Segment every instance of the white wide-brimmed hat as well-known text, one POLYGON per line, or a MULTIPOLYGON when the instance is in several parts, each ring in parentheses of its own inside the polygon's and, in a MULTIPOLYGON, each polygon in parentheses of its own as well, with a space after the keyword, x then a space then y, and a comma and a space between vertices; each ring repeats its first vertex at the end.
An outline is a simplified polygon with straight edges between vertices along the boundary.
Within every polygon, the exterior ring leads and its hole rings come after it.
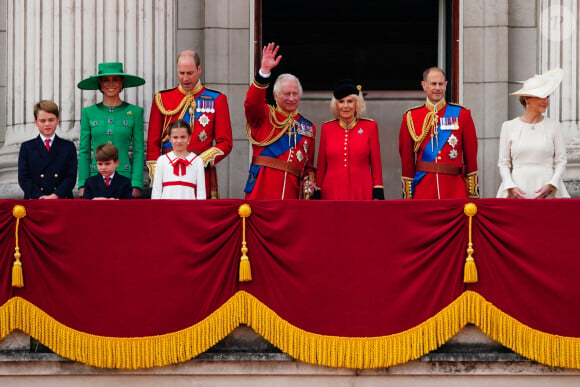
POLYGON ((563 78, 563 70, 560 68, 556 68, 548 71, 540 75, 537 75, 525 81, 523 87, 510 95, 521 96, 527 96, 545 98, 553 92, 560 84, 563 78))

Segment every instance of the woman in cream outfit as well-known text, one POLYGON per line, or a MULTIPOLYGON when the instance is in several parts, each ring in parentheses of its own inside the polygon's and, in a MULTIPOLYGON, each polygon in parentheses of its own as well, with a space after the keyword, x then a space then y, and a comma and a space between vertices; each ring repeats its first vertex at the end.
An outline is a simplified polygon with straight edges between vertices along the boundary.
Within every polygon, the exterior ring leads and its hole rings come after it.
POLYGON ((537 75, 527 80, 521 89, 512 94, 520 97, 520 103, 526 108, 523 115, 509 121, 504 122, 501 129, 499 156, 498 164, 502 182, 497 194, 498 198, 566 198, 570 197, 562 181, 567 162, 565 145, 561 128, 559 122, 543 116, 549 104, 549 95, 560 85, 562 78, 562 69, 553 69, 541 75, 537 75))

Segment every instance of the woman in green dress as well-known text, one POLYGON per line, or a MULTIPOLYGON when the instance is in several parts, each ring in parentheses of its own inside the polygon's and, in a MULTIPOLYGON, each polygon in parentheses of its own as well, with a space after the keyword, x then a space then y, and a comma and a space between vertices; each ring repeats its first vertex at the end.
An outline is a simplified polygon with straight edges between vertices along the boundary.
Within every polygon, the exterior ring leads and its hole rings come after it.
POLYGON ((143 108, 122 101, 119 95, 123 88, 140 86, 145 83, 144 78, 124 73, 122 63, 114 62, 98 64, 98 74, 85 79, 78 83, 78 88, 85 90, 100 90, 103 95, 103 102, 82 109, 80 139, 78 174, 79 198, 84 194, 84 183, 87 178, 98 173, 94 152, 97 146, 104 143, 111 143, 117 147, 119 152, 119 165, 116 172, 130 179, 133 188, 132 193, 133 198, 140 198, 143 184, 144 151, 143 108), (131 144, 132 146, 132 161, 130 155, 131 144))

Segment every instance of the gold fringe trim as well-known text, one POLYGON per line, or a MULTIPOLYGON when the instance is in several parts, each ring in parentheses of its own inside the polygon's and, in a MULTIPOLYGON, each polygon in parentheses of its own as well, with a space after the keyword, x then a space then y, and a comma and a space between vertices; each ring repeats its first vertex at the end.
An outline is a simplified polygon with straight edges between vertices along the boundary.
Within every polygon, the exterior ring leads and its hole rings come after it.
POLYGON ((580 368, 580 338, 559 336, 535 330, 506 314, 489 302, 482 296, 472 291, 466 291, 450 304, 428 320, 406 331, 386 336, 376 337, 349 337, 327 336, 307 332, 287 322, 250 294, 246 294, 248 313, 248 319, 246 323, 267 340, 294 358, 308 363, 333 367, 359 368, 363 369, 388 367, 419 358, 442 345, 469 323, 476 325, 488 336, 517 353, 527 358, 549 366, 569 368, 580 368))
POLYGON ((532 328, 520 322, 499 309, 478 293, 471 291, 466 291, 461 296, 465 301, 470 323, 475 325, 491 338, 508 348, 526 358, 548 366, 580 369, 580 338, 563 336, 546 333, 532 328))
POLYGON ((434 316, 417 326, 405 331, 387 336, 369 337, 351 337, 329 336, 308 332, 293 325, 283 319, 256 298, 250 294, 240 291, 245 297, 247 304, 248 318, 246 324, 267 340, 294 358, 304 362, 337 368, 341 367, 367 369, 374 368, 382 368, 404 363, 416 359, 437 348, 446 342, 466 325, 467 317, 464 312, 466 310, 465 299, 461 296, 434 316))
POLYGON ((293 325, 286 321, 252 295, 240 290, 221 307, 198 324, 177 332, 156 336, 129 338, 103 337, 80 332, 63 325, 29 302, 19 297, 14 297, 0 307, 0 339, 6 337, 11 331, 18 329, 37 339, 56 353, 67 358, 97 367, 133 369, 167 365, 186 361, 205 351, 222 339, 240 324, 247 324, 267 340, 294 358, 307 363, 332 367, 343 367, 364 369, 388 367, 417 359, 445 343, 468 323, 472 323, 493 339, 524 357, 552 367, 580 368, 580 338, 554 335, 535 330, 511 317, 473 291, 467 291, 435 315, 424 322, 408 330, 391 335, 375 337, 351 337, 327 336, 308 332, 293 325))
POLYGON ((124 338, 99 336, 81 332, 65 326, 25 299, 18 297, 11 298, 0 309, 0 339, 6 337, 11 331, 18 329, 38 340, 60 356, 86 364, 102 368, 135 369, 169 365, 187 361, 210 348, 241 324, 241 316, 244 316, 244 307, 243 297, 235 295, 217 310, 200 322, 183 330, 162 335, 154 336, 124 338))

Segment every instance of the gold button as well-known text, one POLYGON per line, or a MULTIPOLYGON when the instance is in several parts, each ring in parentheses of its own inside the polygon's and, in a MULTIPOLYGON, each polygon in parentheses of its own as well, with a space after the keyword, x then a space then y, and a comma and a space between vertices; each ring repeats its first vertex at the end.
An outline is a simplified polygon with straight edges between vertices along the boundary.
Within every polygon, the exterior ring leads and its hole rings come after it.
POLYGON ((440 156, 438 156, 438 159, 441 160, 443 158, 440 156))

